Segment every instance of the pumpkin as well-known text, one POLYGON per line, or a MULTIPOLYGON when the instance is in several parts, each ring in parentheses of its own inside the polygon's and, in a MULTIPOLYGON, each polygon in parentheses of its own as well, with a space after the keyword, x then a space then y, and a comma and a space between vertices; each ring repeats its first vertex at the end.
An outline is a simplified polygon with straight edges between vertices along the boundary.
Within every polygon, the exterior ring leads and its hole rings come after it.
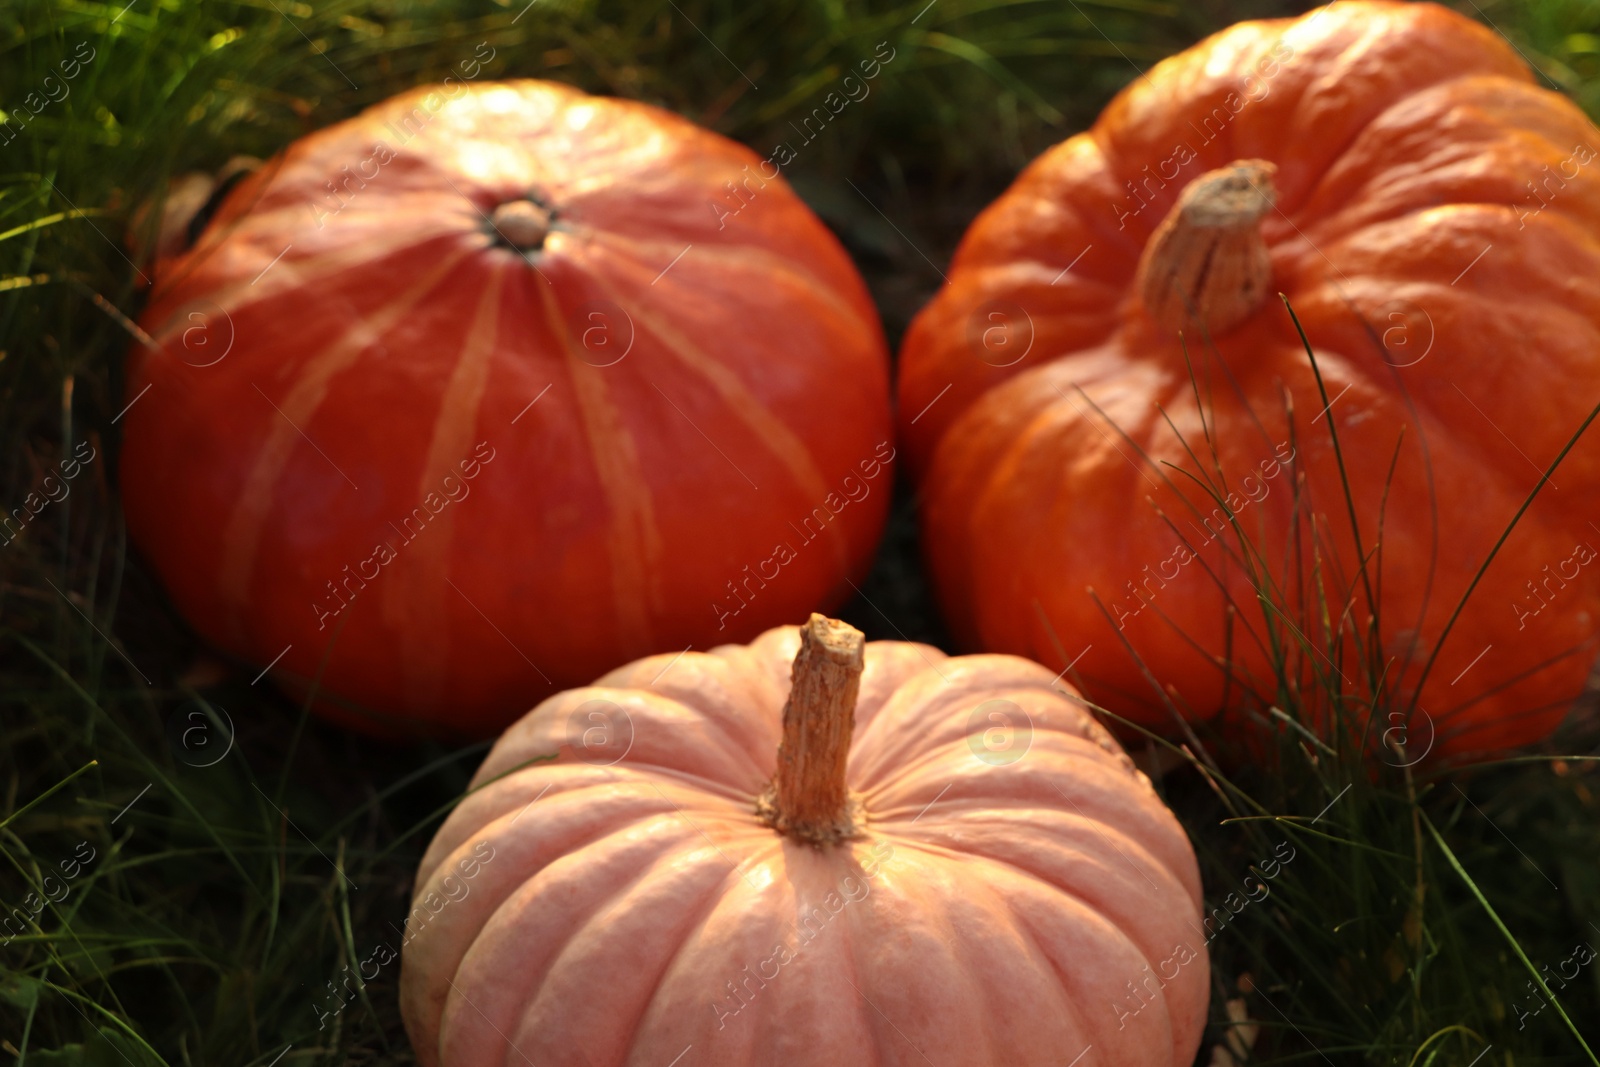
POLYGON ((1337 691, 1351 727, 1363 729, 1392 764, 1491 752, 1546 736, 1581 692, 1595 654, 1600 598, 1600 450, 1582 437, 1537 495, 1532 493, 1600 399, 1600 293, 1584 280, 1600 275, 1600 133, 1566 98, 1538 86, 1511 46, 1488 29, 1436 5, 1349 1, 1290 20, 1243 22, 1156 66, 1109 105, 1093 127, 1046 152, 968 230, 942 289, 907 331, 898 386, 902 435, 919 483, 926 551, 947 619, 967 646, 1031 656, 1073 674, 1089 698, 1147 728, 1176 728, 1175 717, 1215 722, 1225 739, 1249 740, 1237 725, 1285 700, 1278 683, 1337 691), (1478 580, 1499 539, 1532 495, 1532 503, 1478 580))
POLYGON ((424 855, 403 937, 400 1004, 422 1067, 664 1064, 833 1066, 838 1064, 1188 1067, 1203 1031, 1209 977, 1197 863, 1182 829, 1115 741, 1045 667, 1011 656, 948 657, 925 644, 864 641, 854 629, 814 614, 806 626, 775 628, 748 645, 645 658, 543 702, 499 740, 424 855))
POLYGON ((893 453, 886 347, 872 302, 845 252, 775 172, 749 150, 658 109, 538 81, 455 83, 414 90, 303 139, 230 189, 192 250, 158 259, 142 325, 152 340, 129 364, 122 480, 129 529, 182 611, 204 636, 302 692, 318 679, 322 709, 356 726, 493 733, 527 708, 530 697, 584 682, 630 656, 751 637, 784 619, 840 601, 864 572, 886 515, 893 453))

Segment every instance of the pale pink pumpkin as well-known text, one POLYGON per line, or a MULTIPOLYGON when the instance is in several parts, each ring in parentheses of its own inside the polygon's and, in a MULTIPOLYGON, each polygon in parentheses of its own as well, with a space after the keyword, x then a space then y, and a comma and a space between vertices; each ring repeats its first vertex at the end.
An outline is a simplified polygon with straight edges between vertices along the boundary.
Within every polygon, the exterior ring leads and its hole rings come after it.
POLYGON ((1120 747, 1046 668, 1010 655, 950 657, 919 643, 863 642, 850 628, 814 615, 807 627, 769 630, 750 645, 645 658, 545 701, 501 737, 428 850, 419 871, 400 984, 404 1017, 422 1067, 812 1065, 1164 1067, 1190 1064, 1204 1028, 1209 979, 1196 862, 1182 829, 1120 747))

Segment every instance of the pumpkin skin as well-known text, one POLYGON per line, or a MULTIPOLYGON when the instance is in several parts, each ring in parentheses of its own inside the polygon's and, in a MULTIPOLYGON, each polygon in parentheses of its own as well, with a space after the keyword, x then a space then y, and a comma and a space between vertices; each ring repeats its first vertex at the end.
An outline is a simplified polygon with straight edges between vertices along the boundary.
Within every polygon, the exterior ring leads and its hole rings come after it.
POLYGON ((846 777, 866 811, 863 836, 821 849, 779 835, 756 818, 756 799, 771 776, 799 630, 785 626, 742 646, 646 658, 546 701, 502 736, 422 859, 403 958, 400 995, 406 1024, 422 1067, 667 1064, 691 1045, 696 1065, 881 1063, 887 1065, 1059 1065, 1084 1052, 1081 1065, 1189 1065, 1204 1027, 1209 977, 1196 862, 1183 830, 1111 737, 1042 666, 1004 655, 951 658, 928 646, 890 641, 867 644, 846 777), (992 699, 1012 702, 1009 739, 983 737, 1002 722, 973 712, 992 699), (1021 744, 1022 714, 1032 721, 1028 745, 1021 744))
POLYGON ((424 87, 301 140, 231 191, 192 251, 158 261, 143 326, 157 343, 129 366, 123 487, 130 530, 193 626, 227 651, 264 666, 295 692, 320 673, 323 711, 366 729, 492 733, 529 707, 529 697, 585 681, 633 655, 751 637, 779 621, 841 599, 865 570, 886 514, 893 451, 886 348, 872 302, 843 249, 779 178, 768 178, 751 151, 655 108, 534 81, 424 87), (554 210, 547 237, 525 255, 495 232, 528 225, 500 206, 531 208, 528 195, 554 210))
POLYGON ((1234 723, 1278 700, 1256 584, 1266 584, 1314 646, 1287 667, 1290 678, 1335 677, 1312 571, 1319 564, 1332 620, 1345 615, 1344 690, 1369 698, 1357 645, 1377 603, 1390 718, 1364 725, 1371 740, 1407 742, 1403 762, 1497 751, 1548 735, 1581 692, 1597 647, 1600 454, 1592 433, 1578 442, 1507 540, 1442 645, 1446 623, 1501 533, 1600 397, 1600 293, 1583 282, 1600 272, 1600 134, 1566 98, 1540 88, 1512 49, 1488 29, 1433 4, 1348 2, 1292 20, 1243 22, 1160 64, 1115 99, 1092 128, 1046 152, 969 229, 940 292, 907 332, 899 388, 902 437, 920 486, 926 551, 947 619, 967 646, 1028 655, 1061 668, 1081 655, 1073 676, 1091 699, 1149 728, 1173 729, 1175 714, 1214 721, 1235 738, 1234 723), (1186 346, 1154 321, 1135 282, 1150 237, 1194 178, 1244 159, 1276 164, 1277 205, 1259 224, 1272 270, 1267 297, 1238 325, 1209 339, 1190 328, 1186 346), (1284 293, 1306 330, 1326 385, 1325 402, 1291 318, 1274 293, 1284 293), (1362 538, 1354 539, 1328 421, 1337 429, 1362 538), (1228 510, 1260 553, 1256 581, 1246 573, 1228 510), (1222 470, 1224 507, 1190 478, 1222 470))

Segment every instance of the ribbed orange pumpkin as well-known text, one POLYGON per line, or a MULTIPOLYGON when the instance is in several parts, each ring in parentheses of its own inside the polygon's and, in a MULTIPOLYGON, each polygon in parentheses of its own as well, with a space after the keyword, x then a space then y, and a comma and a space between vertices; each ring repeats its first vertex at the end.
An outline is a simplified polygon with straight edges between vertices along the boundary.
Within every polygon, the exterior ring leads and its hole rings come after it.
POLYGON ((1547 735, 1581 691, 1595 653, 1600 604, 1600 443, 1585 437, 1522 517, 1445 639, 1448 621, 1503 531, 1600 396, 1600 133, 1569 100, 1537 86, 1514 50, 1488 29, 1432 4, 1345 2, 1291 20, 1242 23, 1155 67, 1111 104, 1093 128, 1045 153, 970 229, 940 293, 908 331, 899 386, 903 437, 920 478, 928 556, 950 621, 969 645, 1069 663, 1090 697, 1147 725, 1171 727, 1173 710, 1199 718, 1275 704, 1274 657, 1287 656, 1289 678, 1322 678, 1385 710, 1368 735, 1408 743, 1406 760, 1496 750, 1547 735), (1322 393, 1280 291, 1303 323, 1326 385, 1322 393), (1347 505, 1330 430, 1336 430, 1354 506, 1347 505), (1380 694, 1367 682, 1369 664, 1385 673, 1380 694), (1262 608, 1258 588, 1286 614, 1262 608))
POLYGON ((402 1013, 422 1067, 701 1065, 1028 1067, 1188 1067, 1204 1027, 1209 977, 1197 866, 1183 831, 1121 749, 1044 667, 1008 655, 949 658, 927 645, 862 641, 860 633, 815 615, 806 627, 771 630, 750 645, 641 660, 544 702, 500 739, 424 856, 405 938, 401 983, 402 1013))
POLYGON ((841 247, 768 166, 744 148, 652 107, 525 81, 420 88, 300 141, 230 192, 192 251, 158 261, 144 326, 159 347, 138 354, 129 368, 122 477, 129 527, 184 613, 205 636, 299 689, 319 675, 331 709, 351 723, 415 720, 478 733, 500 728, 542 693, 587 680, 632 655, 750 637, 781 620, 838 601, 865 569, 887 509, 892 453, 886 346, 869 296, 841 247))

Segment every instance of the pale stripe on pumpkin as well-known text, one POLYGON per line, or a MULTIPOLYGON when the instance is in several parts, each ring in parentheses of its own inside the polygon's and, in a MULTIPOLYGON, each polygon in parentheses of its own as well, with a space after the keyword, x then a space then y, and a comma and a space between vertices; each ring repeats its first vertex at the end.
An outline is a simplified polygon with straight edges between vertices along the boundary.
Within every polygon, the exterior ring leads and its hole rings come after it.
MULTIPOLYGON (((592 278, 627 315, 650 330, 688 368, 708 383, 728 408, 786 469, 808 500, 820 506, 830 491, 810 452, 797 435, 750 392, 737 374, 668 324, 665 319, 647 311, 639 301, 609 284, 597 271, 592 278)), ((848 550, 842 522, 824 526, 836 561, 842 572, 848 569, 848 550)))
POLYGON ((287 397, 274 401, 284 417, 273 414, 266 422, 267 434, 226 525, 219 589, 237 625, 239 610, 247 606, 250 585, 264 524, 276 500, 275 490, 295 448, 308 447, 298 428, 310 424, 326 396, 332 377, 348 369, 471 252, 467 248, 445 257, 413 287, 397 295, 391 303, 367 318, 353 318, 344 337, 308 361, 287 397))
MULTIPOLYGON (((443 579, 447 577, 458 508, 447 506, 429 522, 430 537, 420 539, 408 554, 414 558, 380 589, 380 618, 401 635, 403 671, 418 707, 425 707, 446 695, 438 691, 450 650, 452 630, 444 625, 431 633, 404 624, 407 617, 420 609, 426 616, 447 619, 446 595, 455 595, 443 579)), ((506 269, 513 261, 500 256, 491 266, 473 318, 463 339, 460 355, 445 389, 416 490, 417 501, 441 492, 444 477, 457 472, 456 464, 470 453, 493 356, 496 351, 506 269)))
POLYGON ((658 576, 662 573, 664 550, 655 518, 652 495, 640 462, 636 442, 612 398, 603 376, 576 352, 561 309, 549 285, 540 283, 536 287, 544 307, 546 324, 562 347, 591 458, 612 516, 607 539, 615 614, 625 644, 643 651, 654 647, 651 614, 664 614, 664 600, 658 576))
MULTIPOLYGON (((748 277, 766 277, 780 273, 798 280, 807 298, 823 302, 831 313, 846 318, 856 326, 858 336, 871 337, 879 331, 879 324, 875 318, 864 315, 861 306, 850 301, 839 292, 834 281, 810 270, 799 260, 788 256, 771 247, 753 244, 727 243, 721 244, 695 243, 693 255, 698 259, 710 258, 721 260, 723 266, 739 271, 748 277)), ((649 263, 668 262, 683 249, 681 243, 623 236, 611 231, 591 229, 584 235, 595 243, 612 245, 619 251, 629 255, 644 269, 653 270, 649 263), (654 250, 648 262, 633 253, 644 246, 654 250)), ((1051 278, 1060 272, 1052 270, 1051 278)))
MULTIPOLYGON (((369 235, 343 246, 304 256, 285 256, 273 266, 273 258, 284 251, 258 243, 256 260, 229 265, 216 268, 235 280, 208 296, 208 300, 230 316, 251 305, 294 291, 316 290, 318 283, 336 280, 395 253, 462 232, 464 226, 454 218, 423 228, 428 215, 418 210, 414 216, 419 221, 404 228, 394 227, 390 214, 368 228, 369 235), (271 264, 273 269, 260 273, 271 264)), ((163 345, 182 335, 193 324, 184 312, 193 308, 192 301, 171 307, 165 320, 149 333, 163 345)), ((263 222, 251 216, 248 227, 270 233, 275 231, 263 222)), ((405 203, 391 204, 395 213, 411 210, 405 203)), ((237 230, 229 230, 230 238, 241 240, 237 230)), ((155 294, 154 300, 164 299, 164 292, 155 294)), ((188 281, 188 274, 179 275, 179 281, 188 281)), ((242 221, 238 229, 247 229, 242 221)))

